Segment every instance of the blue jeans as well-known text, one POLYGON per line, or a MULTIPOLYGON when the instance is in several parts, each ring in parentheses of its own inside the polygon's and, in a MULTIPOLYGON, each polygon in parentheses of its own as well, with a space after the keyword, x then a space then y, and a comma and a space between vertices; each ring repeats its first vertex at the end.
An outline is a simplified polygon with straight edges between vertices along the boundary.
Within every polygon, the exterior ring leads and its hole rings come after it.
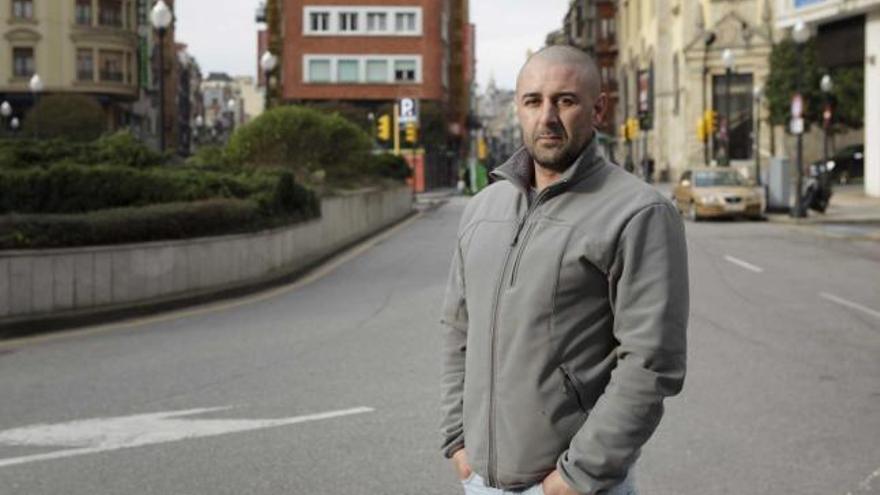
MULTIPOLYGON (((472 473, 468 479, 462 481, 465 495, 544 495, 542 485, 538 484, 522 492, 513 492, 487 487, 482 477, 476 473, 472 473)), ((637 495, 632 472, 626 478, 621 484, 608 491, 606 495, 637 495)))

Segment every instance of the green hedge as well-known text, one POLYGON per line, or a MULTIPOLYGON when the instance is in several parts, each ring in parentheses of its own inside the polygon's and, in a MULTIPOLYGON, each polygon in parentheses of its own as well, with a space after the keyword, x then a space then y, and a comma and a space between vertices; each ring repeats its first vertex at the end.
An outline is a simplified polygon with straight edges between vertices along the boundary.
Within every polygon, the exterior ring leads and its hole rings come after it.
POLYGON ((143 168, 162 164, 168 161, 168 157, 151 150, 126 131, 121 131, 112 135, 108 135, 89 143, 80 143, 57 139, 34 140, 26 139, 12 139, 0 140, 0 169, 23 169, 35 167, 48 167, 60 162, 69 162, 87 164, 108 164, 120 166, 143 168))
POLYGON ((279 179, 277 173, 270 172, 243 174, 225 173, 183 168, 164 167, 145 169, 105 165, 88 166, 62 163, 46 168, 32 168, 20 170, 0 170, 0 213, 16 212, 23 213, 74 213, 113 208, 173 202, 201 200, 211 198, 235 198, 244 199, 260 192, 271 192, 279 179))
POLYGON ((201 201, 104 210, 82 214, 62 215, 0 215, 0 249, 48 248, 115 244, 179 239, 250 232, 287 225, 319 216, 319 206, 313 195, 302 205, 287 205, 287 209, 277 207, 283 202, 271 196, 264 202, 259 199, 213 199, 201 201))

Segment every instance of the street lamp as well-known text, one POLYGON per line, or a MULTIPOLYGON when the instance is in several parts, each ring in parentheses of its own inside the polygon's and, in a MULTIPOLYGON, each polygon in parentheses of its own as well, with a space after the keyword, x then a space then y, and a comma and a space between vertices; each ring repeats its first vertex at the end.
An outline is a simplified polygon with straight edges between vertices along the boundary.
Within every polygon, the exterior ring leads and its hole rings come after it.
POLYGON ((735 62, 735 57, 733 53, 730 49, 725 49, 722 54, 722 60, 725 67, 725 103, 724 138, 723 142, 724 148, 724 160, 723 165, 730 165, 730 148, 731 126, 731 81, 733 69, 735 62))
MULTIPOLYGON (((702 84, 702 96, 703 118, 706 119, 707 109, 707 87, 706 80, 709 74, 708 63, 708 53, 711 46, 716 41, 716 34, 712 31, 707 31, 704 35, 704 48, 703 61, 702 84)), ((704 150, 704 164, 708 167, 710 158, 709 147, 709 142, 710 136, 706 135, 704 138, 703 146, 704 150)))
POLYGON ((166 3, 162 0, 158 0, 151 11, 150 16, 150 20, 153 27, 157 30, 159 39, 159 62, 160 68, 159 73, 160 101, 159 117, 160 123, 160 151, 165 152, 165 73, 164 50, 164 39, 166 31, 173 21, 173 15, 166 3))
POLYGON ((824 160, 826 164, 829 160, 829 133, 833 115, 831 103, 831 92, 833 89, 833 82, 829 74, 825 74, 820 81, 820 88, 823 94, 824 100, 823 120, 824 136, 824 160))
MULTIPOLYGON (((39 94, 43 91, 44 87, 42 80, 39 75, 35 73, 32 77, 29 82, 29 87, 33 97, 33 104, 32 113, 36 107, 38 102, 39 94)), ((34 119, 34 137, 39 139, 38 128, 38 119, 34 119)))
POLYGON ((10 126, 12 130, 13 134, 15 134, 18 129, 20 125, 19 119, 17 117, 13 117, 10 122, 10 126))
MULTIPOLYGON (((792 30, 792 37, 796 44, 797 48, 797 86, 796 95, 801 99, 804 67, 803 69, 803 52, 805 43, 810 39, 810 31, 802 20, 798 20, 792 30)), ((802 218, 806 216, 806 212, 802 205, 803 169, 803 127, 799 126, 793 130, 797 131, 797 150, 796 161, 797 171, 796 194, 796 204, 792 215, 797 218, 802 218)), ((797 119, 803 119, 802 115, 792 116, 797 119)))
POLYGON ((227 102, 227 110, 230 116, 229 119, 229 135, 231 136, 235 128, 235 123, 237 104, 236 100, 234 98, 230 98, 227 102))
POLYGON ((260 64, 265 76, 265 110, 268 110, 270 106, 270 98, 271 84, 270 82, 271 74, 277 66, 278 62, 278 58, 268 50, 261 56, 260 64))
POLYGON ((0 105, 0 116, 2 116, 3 122, 3 130, 5 134, 6 128, 6 122, 8 118, 12 115, 12 108, 8 101, 3 101, 0 105))
POLYGON ((754 145, 756 176, 756 181, 758 186, 762 186, 760 147, 761 110, 761 106, 763 98, 763 89, 761 85, 756 85, 753 91, 753 98, 755 109, 755 126, 754 145))

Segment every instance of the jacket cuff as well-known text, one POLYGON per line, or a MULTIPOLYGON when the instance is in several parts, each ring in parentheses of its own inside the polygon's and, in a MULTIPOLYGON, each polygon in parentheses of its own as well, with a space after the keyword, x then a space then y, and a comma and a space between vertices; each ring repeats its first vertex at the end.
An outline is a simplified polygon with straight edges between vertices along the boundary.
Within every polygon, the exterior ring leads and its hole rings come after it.
POLYGON ((442 449, 443 454, 446 459, 451 459, 454 454, 458 451, 464 448, 464 438, 463 434, 459 434, 459 435, 450 440, 445 443, 442 449))

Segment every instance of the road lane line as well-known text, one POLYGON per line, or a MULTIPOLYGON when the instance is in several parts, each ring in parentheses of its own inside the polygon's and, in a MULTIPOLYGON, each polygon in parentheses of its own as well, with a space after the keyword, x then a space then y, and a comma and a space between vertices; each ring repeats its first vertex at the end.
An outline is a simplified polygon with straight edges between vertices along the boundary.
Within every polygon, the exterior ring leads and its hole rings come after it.
POLYGON ((732 263, 756 273, 763 273, 763 268, 757 266, 729 255, 725 255, 725 260, 732 263))
POLYGON ((858 493, 869 493, 872 488, 872 482, 876 479, 880 479, 880 467, 859 484, 857 492, 849 491, 846 495, 855 495, 858 493))
POLYGON ((380 234, 376 235, 349 249, 338 254, 322 264, 315 267, 293 283, 228 302, 213 303, 165 313, 159 315, 100 325, 56 333, 0 341, 0 349, 17 348, 23 346, 94 335, 130 328, 142 327, 150 324, 166 322, 193 316, 198 316, 227 310, 274 298, 297 290, 321 279, 333 272, 344 264, 391 237, 423 216, 423 212, 419 211, 409 218, 380 234))
POLYGON ((880 318, 880 311, 875 310, 851 301, 839 297, 829 293, 821 292, 820 296, 825 299, 846 307, 864 312, 875 317, 880 318))
POLYGON ((40 424, 0 432, 0 445, 47 447, 60 447, 64 450, 11 458, 0 458, 0 469, 11 466, 144 446, 251 431, 374 412, 373 408, 361 407, 286 418, 270 419, 203 419, 186 417, 230 408, 218 407, 163 412, 120 417, 96 418, 56 424, 40 424))

